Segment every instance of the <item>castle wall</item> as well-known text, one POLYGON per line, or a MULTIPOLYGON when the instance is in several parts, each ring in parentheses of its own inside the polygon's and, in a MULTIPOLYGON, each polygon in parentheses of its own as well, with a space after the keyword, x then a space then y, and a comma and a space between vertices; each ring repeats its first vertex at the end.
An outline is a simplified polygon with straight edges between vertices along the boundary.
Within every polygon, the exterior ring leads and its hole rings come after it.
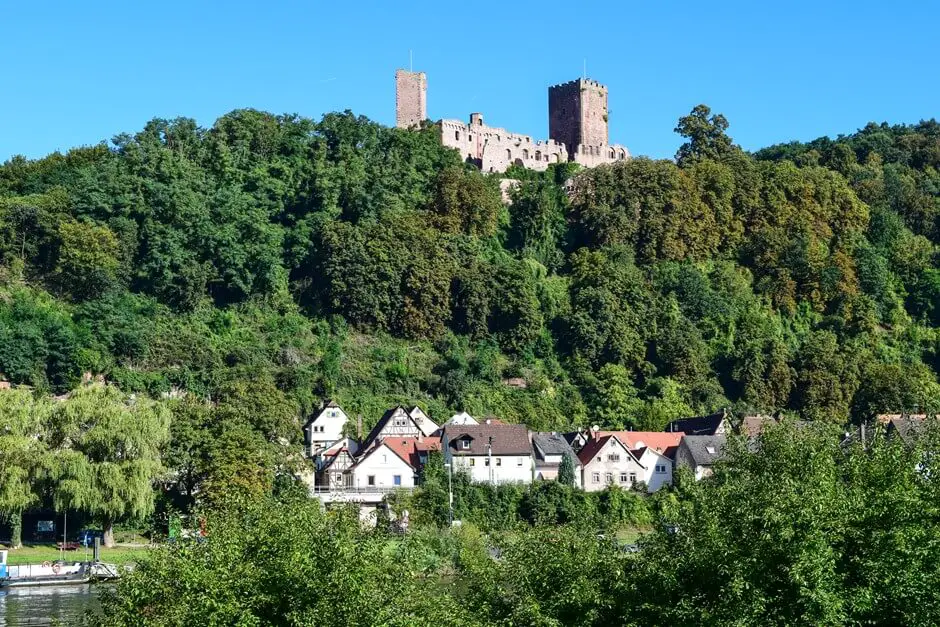
POLYGON ((571 160, 585 167, 591 167, 626 160, 630 158, 629 150, 625 146, 619 145, 582 145, 577 146, 575 153, 571 156, 571 160))
POLYGON ((440 120, 442 145, 459 150, 463 159, 472 161, 485 172, 503 172, 514 163, 533 170, 543 171, 552 163, 568 162, 568 153, 563 144, 553 140, 535 141, 529 136, 509 132, 502 128, 485 126, 481 114, 473 113, 469 124, 456 120, 440 120))
POLYGON ((396 126, 400 128, 410 128, 418 125, 427 118, 426 94, 427 88, 427 81, 426 74, 422 72, 413 72, 400 69, 396 71, 396 126))

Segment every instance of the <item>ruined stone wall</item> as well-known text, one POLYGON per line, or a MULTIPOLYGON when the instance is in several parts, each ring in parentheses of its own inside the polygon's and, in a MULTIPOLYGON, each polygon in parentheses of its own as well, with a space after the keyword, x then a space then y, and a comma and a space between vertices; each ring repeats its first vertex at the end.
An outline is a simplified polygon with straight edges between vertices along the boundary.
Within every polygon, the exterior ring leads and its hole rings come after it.
POLYGON ((419 124, 427 118, 426 94, 427 90, 427 79, 424 72, 413 72, 400 69, 396 71, 396 125, 400 128, 410 128, 419 124))
POLYGON ((529 136, 509 132, 502 128, 485 126, 481 114, 473 113, 469 124, 456 120, 441 120, 440 124, 442 145, 459 150, 463 159, 473 162, 485 172, 503 172, 512 164, 517 164, 533 170, 546 170, 549 164, 568 161, 568 155, 564 145, 554 140, 535 141, 529 136))
POLYGON ((627 148, 621 145, 582 145, 578 146, 576 150, 571 156, 571 160, 585 167, 589 167, 626 160, 630 158, 630 154, 627 148))

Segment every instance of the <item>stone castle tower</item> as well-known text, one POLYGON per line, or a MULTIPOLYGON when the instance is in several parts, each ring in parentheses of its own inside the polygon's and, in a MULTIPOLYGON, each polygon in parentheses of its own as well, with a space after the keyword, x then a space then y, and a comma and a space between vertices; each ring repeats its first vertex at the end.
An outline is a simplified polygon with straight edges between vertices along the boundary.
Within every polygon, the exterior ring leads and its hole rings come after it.
POLYGON ((415 72, 399 69, 396 73, 396 125, 400 128, 410 128, 419 124, 427 118, 426 94, 427 90, 427 79, 424 72, 415 72))
POLYGON ((549 117, 549 137, 565 144, 569 155, 576 155, 579 146, 592 147, 608 146, 608 91, 606 86, 589 79, 579 79, 548 87, 549 117))

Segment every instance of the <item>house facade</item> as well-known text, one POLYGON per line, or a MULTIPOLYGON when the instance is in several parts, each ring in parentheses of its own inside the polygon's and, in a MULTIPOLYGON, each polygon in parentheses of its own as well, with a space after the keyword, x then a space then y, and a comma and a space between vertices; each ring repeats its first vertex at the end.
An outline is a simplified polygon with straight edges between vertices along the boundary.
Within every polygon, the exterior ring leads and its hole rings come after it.
POLYGON ((304 426, 304 431, 307 456, 313 458, 339 440, 343 438, 343 430, 348 420, 348 416, 342 408, 332 400, 328 400, 317 412, 313 414, 304 426))
POLYGON ((401 454, 383 441, 379 441, 368 450, 361 454, 351 466, 344 472, 346 487, 361 490, 376 489, 413 488, 416 484, 416 470, 407 459, 403 458, 401 454))
POLYGON ((408 409, 400 405, 386 411, 361 444, 364 451, 368 450, 379 438, 408 437, 431 437, 439 431, 439 427, 419 407, 412 407, 408 409))
POLYGON ((582 470, 580 461, 575 453, 564 437, 560 434, 554 433, 532 433, 532 444, 535 480, 557 480, 560 466, 565 455, 570 456, 574 470, 575 485, 581 488, 582 470))
POLYGON ((533 456, 527 428, 523 425, 513 425, 485 422, 477 425, 448 425, 443 430, 441 444, 446 463, 451 463, 455 472, 462 471, 468 473, 472 481, 483 483, 531 483, 533 475, 533 456))
POLYGON ((582 485, 585 491, 598 491, 615 484, 624 489, 630 489, 646 475, 646 470, 635 456, 621 441, 616 435, 607 435, 592 438, 584 445, 578 455, 582 468, 582 485))
POLYGON ((705 435, 687 435, 682 438, 676 454, 676 467, 686 467, 693 471, 696 480, 711 476, 713 472, 713 466, 723 453, 727 439, 725 435, 715 435, 711 436, 705 435))
POLYGON ((351 438, 343 438, 319 453, 315 460, 316 464, 315 486, 319 488, 327 488, 331 490, 339 490, 347 486, 346 472, 355 462, 355 457, 358 451, 358 444, 351 438))

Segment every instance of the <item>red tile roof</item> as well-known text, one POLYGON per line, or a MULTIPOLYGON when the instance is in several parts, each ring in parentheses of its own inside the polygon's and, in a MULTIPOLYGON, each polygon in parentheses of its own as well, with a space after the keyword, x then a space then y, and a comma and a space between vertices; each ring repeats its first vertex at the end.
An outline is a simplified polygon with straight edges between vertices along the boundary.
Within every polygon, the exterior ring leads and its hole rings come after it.
POLYGON ((437 450, 441 450, 441 443, 440 438, 428 437, 421 438, 409 437, 389 437, 381 440, 375 445, 384 444, 416 470, 420 469, 421 465, 421 455, 427 455, 430 451, 437 450))
POLYGON ((678 447, 684 433, 627 431, 599 431, 598 436, 614 435, 628 448, 633 449, 645 447, 649 447, 660 452, 664 452, 673 447, 678 447))

